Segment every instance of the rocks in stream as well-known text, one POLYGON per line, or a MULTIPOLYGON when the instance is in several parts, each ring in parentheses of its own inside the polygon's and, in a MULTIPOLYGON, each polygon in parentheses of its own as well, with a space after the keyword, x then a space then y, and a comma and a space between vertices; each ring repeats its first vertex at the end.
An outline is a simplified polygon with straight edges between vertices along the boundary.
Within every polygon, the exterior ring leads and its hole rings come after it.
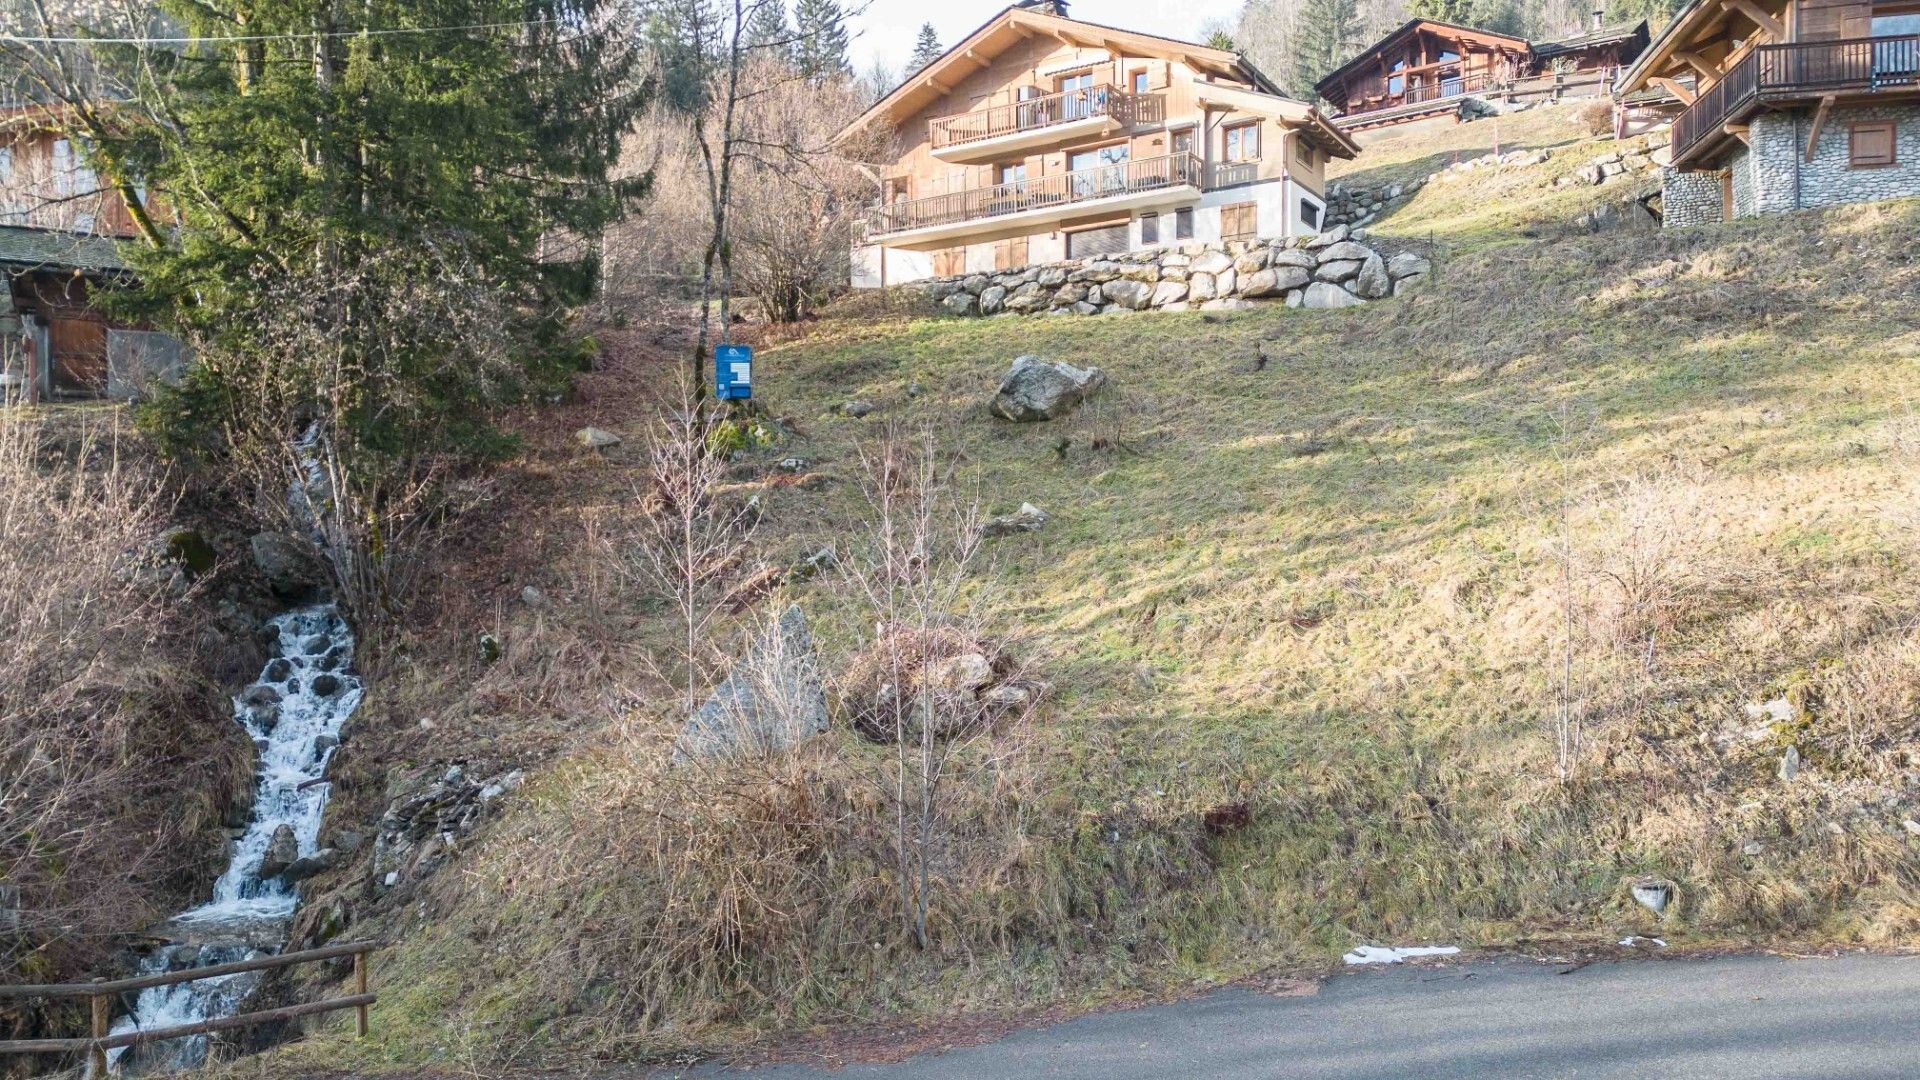
POLYGON ((291 825, 283 823, 276 828, 272 834, 257 870, 257 876, 263 880, 278 877, 299 859, 297 840, 291 825))
POLYGON ((827 728, 828 714, 823 683, 806 615, 796 606, 790 606, 752 644, 727 677, 681 729, 674 750, 675 762, 698 758, 784 750, 827 728))
POLYGON ((308 546, 293 538, 282 534, 262 532, 253 536, 248 543, 252 560, 274 594, 282 599, 299 601, 308 598, 322 589, 328 578, 318 559, 308 546))
POLYGON ((1015 422, 1034 422, 1054 419, 1067 413, 1107 384, 1107 375, 1098 367, 1080 368, 1066 363, 1046 361, 1035 355, 1024 355, 1015 359, 999 387, 990 407, 994 415, 1015 422))
POLYGON ((241 693, 236 700, 238 713, 242 720, 263 734, 271 733, 278 723, 282 698, 280 692, 271 686, 253 685, 241 693))

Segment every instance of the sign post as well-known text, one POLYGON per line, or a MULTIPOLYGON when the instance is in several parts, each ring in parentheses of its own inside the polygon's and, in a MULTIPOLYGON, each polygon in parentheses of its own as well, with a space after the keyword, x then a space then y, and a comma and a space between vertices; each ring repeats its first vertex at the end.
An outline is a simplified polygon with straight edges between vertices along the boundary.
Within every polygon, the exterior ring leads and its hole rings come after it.
POLYGON ((752 348, 742 344, 722 344, 715 347, 715 396, 721 400, 746 400, 751 398, 752 348))

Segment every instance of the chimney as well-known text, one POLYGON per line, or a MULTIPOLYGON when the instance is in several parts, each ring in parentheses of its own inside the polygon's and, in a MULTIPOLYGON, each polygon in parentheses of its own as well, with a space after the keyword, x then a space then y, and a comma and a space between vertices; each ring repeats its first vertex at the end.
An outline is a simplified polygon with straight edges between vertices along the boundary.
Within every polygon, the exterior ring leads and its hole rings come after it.
POLYGON ((1020 0, 1015 6, 1035 11, 1042 14, 1053 15, 1064 18, 1068 17, 1068 5, 1067 0, 1020 0))
POLYGON ((1605 11, 1603 6, 1597 4, 1592 11, 1592 30, 1597 31, 1603 28, 1605 11))

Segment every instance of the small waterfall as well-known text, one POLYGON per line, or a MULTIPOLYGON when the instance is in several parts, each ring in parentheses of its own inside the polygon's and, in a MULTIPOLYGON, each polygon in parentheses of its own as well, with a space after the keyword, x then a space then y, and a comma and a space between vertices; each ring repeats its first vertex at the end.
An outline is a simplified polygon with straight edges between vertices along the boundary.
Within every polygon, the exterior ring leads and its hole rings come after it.
MULTIPOLYGON (((268 624, 275 630, 270 657, 259 678, 235 698, 235 718, 254 740, 258 755, 252 813, 209 902, 180 913, 157 930, 169 942, 149 953, 140 966, 144 974, 229 963, 282 949, 298 902, 299 861, 315 855, 329 787, 323 776, 339 742, 342 725, 360 703, 364 688, 353 664, 354 637, 335 603, 326 602, 280 614, 268 624)), ((173 1026, 232 1014, 259 983, 262 972, 249 973, 148 989, 140 992, 130 1014, 114 1025, 113 1033, 173 1026)), ((110 1066, 114 1072, 135 1073, 193 1068, 206 1061, 207 1038, 199 1036, 111 1051, 110 1066)), ((303 475, 289 493, 293 510, 313 527, 314 509, 307 492, 323 480, 313 454, 311 432, 296 444, 303 475)))

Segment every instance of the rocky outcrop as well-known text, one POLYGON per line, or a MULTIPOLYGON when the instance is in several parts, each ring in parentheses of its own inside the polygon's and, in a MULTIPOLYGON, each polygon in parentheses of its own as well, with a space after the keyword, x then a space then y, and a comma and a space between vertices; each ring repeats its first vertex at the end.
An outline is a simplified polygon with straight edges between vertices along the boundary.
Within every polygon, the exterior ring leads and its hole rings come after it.
POLYGON ((1013 422, 1036 422, 1054 419, 1068 412, 1105 385, 1107 377, 1099 367, 1080 368, 1066 363, 1044 361, 1039 356, 1025 355, 1015 359, 990 405, 990 409, 994 415, 1013 422))
MULTIPOLYGON (((951 314, 997 316, 1025 314, 1112 314, 1156 310, 1232 310, 1260 300, 1285 302, 1288 306, 1333 307, 1389 297, 1431 270, 1427 257, 1407 251, 1391 252, 1376 247, 1363 230, 1351 230, 1342 224, 1317 235, 1267 241, 1228 241, 1154 249, 1002 273, 930 280, 916 285, 951 314), (1337 285, 1348 299, 1342 302, 1321 289, 1314 294, 1321 302, 1309 303, 1308 286, 1317 282, 1337 285), (972 285, 980 285, 978 305, 947 303, 959 295, 972 299, 972 285)), ((1050 416, 1022 417, 1000 412, 996 398, 996 413, 1011 419, 1046 419, 1050 416)))
MULTIPOLYGON (((419 773, 388 788, 392 796, 375 832, 370 866, 371 884, 376 888, 388 888, 425 877, 446 860, 498 799, 517 787, 523 781, 523 773, 517 769, 493 775, 471 776, 464 765, 454 764, 439 773, 419 773)), ((359 833, 344 832, 335 835, 331 846, 312 857, 320 860, 330 850, 349 856, 365 842, 359 833)), ((287 874, 306 871, 299 861, 288 864, 287 874)))
POLYGON ((284 534, 262 532, 251 537, 249 544, 252 560, 274 594, 281 599, 297 601, 308 599, 322 588, 328 578, 310 547, 284 534))
POLYGON ((988 519, 982 528, 983 535, 990 537, 1002 537, 1024 532, 1036 532, 1043 528, 1049 520, 1049 515, 1030 503, 1023 503, 1017 512, 988 519))
POLYGON ((674 753, 676 761, 787 749, 827 729, 828 716, 824 687, 807 619, 797 606, 789 606, 774 624, 757 638, 729 675, 680 730, 674 753))

